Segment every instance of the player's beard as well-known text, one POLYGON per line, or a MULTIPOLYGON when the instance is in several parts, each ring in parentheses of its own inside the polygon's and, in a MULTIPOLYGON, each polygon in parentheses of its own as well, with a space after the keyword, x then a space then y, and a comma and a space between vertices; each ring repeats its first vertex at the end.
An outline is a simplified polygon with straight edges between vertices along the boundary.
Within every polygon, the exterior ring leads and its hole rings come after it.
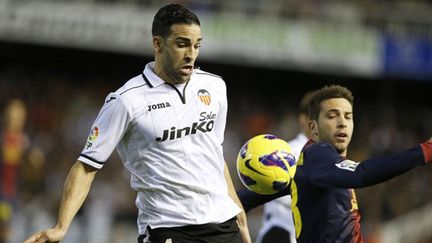
POLYGON ((339 143, 335 141, 332 144, 334 148, 335 148, 338 153, 339 154, 343 156, 346 156, 346 152, 347 152, 348 145, 350 141, 348 141, 344 143, 339 143))
POLYGON ((173 81, 173 84, 181 84, 185 83, 190 80, 190 75, 186 76, 181 75, 175 70, 171 70, 167 72, 168 77, 173 81))
POLYGON ((327 133, 323 130, 319 130, 319 141, 324 142, 330 143, 340 155, 345 156, 346 156, 346 153, 348 145, 350 142, 350 138, 346 137, 347 141, 341 142, 343 141, 337 141, 338 138, 335 136, 331 134, 327 133))
POLYGON ((338 154, 342 155, 346 154, 347 147, 346 146, 340 147, 342 146, 334 146, 336 150, 338 153, 338 154))
POLYGON ((173 84, 179 84, 188 82, 190 78, 190 75, 185 76, 180 74, 179 73, 177 69, 171 65, 165 65, 164 68, 166 74, 172 83, 173 84))

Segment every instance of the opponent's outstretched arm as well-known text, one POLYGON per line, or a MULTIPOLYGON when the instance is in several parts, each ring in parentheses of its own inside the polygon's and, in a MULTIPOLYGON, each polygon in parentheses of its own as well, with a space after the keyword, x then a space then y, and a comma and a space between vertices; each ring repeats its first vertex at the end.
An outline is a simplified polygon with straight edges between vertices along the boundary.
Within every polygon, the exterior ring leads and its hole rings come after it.
POLYGON ((287 188, 282 191, 275 194, 267 195, 258 194, 245 188, 237 191, 237 195, 239 199, 242 204, 245 211, 247 212, 254 208, 255 208, 268 202, 280 197, 285 196, 290 194, 290 187, 288 186, 287 188))
MULTIPOLYGON (((317 157, 308 161, 309 165, 308 171, 310 181, 316 185, 324 187, 353 188, 363 187, 379 183, 387 180, 418 166, 432 163, 432 137, 428 141, 403 152, 386 156, 368 159, 360 163, 348 160, 340 160, 340 156, 330 144, 322 144, 322 146, 315 146, 313 151, 308 151, 307 155, 317 157)), ((246 212, 252 209, 272 200, 290 194, 288 186, 284 191, 271 195, 261 195, 246 189, 238 190, 237 194, 246 212)), ((303 169, 301 165, 297 169, 303 169)))
POLYGON ((323 144, 313 147, 312 151, 308 151, 308 155, 312 157, 308 162, 312 166, 308 166, 309 180, 317 186, 339 188, 356 188, 369 186, 386 181, 396 176, 406 172, 416 167, 432 163, 432 138, 426 142, 400 153, 379 157, 367 159, 359 163, 349 160, 341 160, 330 144, 323 144))

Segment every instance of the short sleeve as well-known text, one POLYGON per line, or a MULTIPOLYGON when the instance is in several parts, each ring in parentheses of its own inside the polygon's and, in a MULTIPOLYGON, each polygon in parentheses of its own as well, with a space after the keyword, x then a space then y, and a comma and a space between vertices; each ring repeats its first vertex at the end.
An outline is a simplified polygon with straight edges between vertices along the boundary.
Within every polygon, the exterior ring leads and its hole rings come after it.
POLYGON ((111 93, 106 99, 104 104, 92 126, 91 130, 86 143, 78 159, 80 161, 93 167, 98 169, 102 168, 105 162, 109 157, 127 130, 130 122, 130 115, 120 97, 114 93, 111 93))

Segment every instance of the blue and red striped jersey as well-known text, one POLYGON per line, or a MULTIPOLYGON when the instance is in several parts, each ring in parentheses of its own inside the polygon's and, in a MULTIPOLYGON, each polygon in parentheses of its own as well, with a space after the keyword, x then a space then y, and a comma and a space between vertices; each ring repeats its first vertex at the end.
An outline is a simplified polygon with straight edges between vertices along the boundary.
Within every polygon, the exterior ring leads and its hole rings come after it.
POLYGON ((305 147, 298 161, 296 174, 289 187, 285 190, 279 193, 271 195, 260 195, 246 189, 238 191, 238 195, 246 211, 279 197, 289 194, 292 196, 292 208, 298 242, 351 242, 356 243, 363 242, 360 225, 360 216, 357 202, 353 188, 357 188, 372 185, 388 180, 413 168, 425 164, 425 159, 420 145, 397 154, 369 159, 359 163, 340 156, 331 144, 319 142, 309 142, 305 147))

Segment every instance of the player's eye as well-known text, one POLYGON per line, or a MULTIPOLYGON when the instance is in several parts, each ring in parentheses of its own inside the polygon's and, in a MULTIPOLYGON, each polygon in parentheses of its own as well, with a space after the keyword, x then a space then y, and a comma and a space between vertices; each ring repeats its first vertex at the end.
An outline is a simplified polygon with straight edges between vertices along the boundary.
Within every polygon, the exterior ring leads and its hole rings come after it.
POLYGON ((328 114, 327 113, 327 118, 332 119, 337 117, 336 114, 332 113, 328 114))
POLYGON ((187 46, 187 44, 183 42, 177 42, 177 46, 180 48, 183 48, 187 46))

